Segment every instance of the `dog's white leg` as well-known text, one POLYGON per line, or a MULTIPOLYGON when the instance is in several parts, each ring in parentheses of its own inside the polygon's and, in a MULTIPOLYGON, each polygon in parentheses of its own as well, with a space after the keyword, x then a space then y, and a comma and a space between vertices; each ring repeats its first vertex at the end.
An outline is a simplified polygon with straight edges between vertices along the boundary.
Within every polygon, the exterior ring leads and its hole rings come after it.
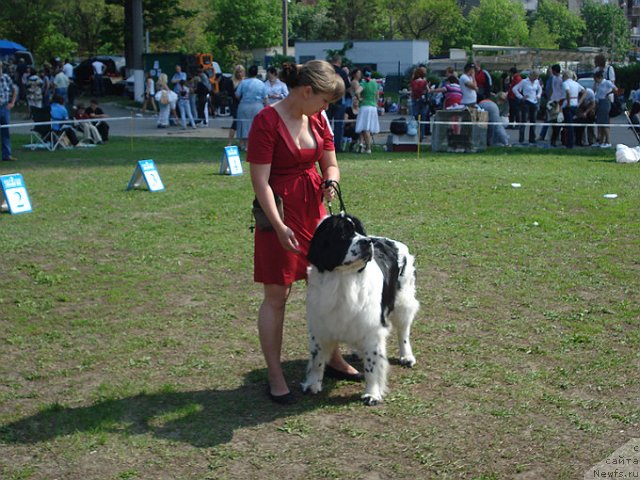
POLYGON ((400 365, 411 368, 416 364, 416 360, 413 354, 410 339, 410 332, 413 321, 419 309, 419 303, 414 297, 409 298, 403 298, 396 306, 396 308, 392 314, 392 318, 390 319, 397 331, 400 355, 400 365))
POLYGON ((329 360, 335 346, 323 344, 318 340, 314 334, 309 332, 309 348, 310 356, 307 368, 305 381, 301 385, 302 391, 316 394, 322 391, 322 383, 325 366, 329 360))
POLYGON ((387 380, 388 362, 386 350, 386 331, 381 330, 369 339, 366 340, 363 348, 365 380, 366 383, 365 394, 361 397, 366 405, 376 405, 381 402, 387 390, 387 380))

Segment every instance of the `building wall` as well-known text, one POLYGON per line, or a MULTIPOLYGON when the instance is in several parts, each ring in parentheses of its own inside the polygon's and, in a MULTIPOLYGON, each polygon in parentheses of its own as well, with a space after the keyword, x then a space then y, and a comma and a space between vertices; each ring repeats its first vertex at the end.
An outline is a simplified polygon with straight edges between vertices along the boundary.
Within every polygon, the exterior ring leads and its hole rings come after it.
MULTIPOLYGON (((346 56, 355 64, 375 66, 376 71, 384 75, 403 73, 409 68, 414 65, 428 62, 429 54, 429 42, 425 40, 390 40, 386 41, 353 41, 353 47, 346 52, 346 56)), ((295 44, 295 58, 299 63, 313 59, 327 59, 327 50, 340 50, 346 41, 308 42, 300 41, 295 44)))

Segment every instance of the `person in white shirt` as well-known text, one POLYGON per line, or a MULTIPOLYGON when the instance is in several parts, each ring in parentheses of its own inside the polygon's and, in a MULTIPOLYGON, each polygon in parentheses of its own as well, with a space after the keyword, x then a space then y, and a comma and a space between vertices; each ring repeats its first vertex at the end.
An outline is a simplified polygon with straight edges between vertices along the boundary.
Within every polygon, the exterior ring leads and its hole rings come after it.
POLYGON ((564 120, 567 125, 567 148, 570 149, 574 147, 575 143, 575 132, 573 124, 577 113, 580 97, 584 94, 585 88, 574 80, 575 75, 572 71, 566 70, 563 74, 563 88, 566 94, 566 99, 563 110, 564 116, 564 120))
POLYGON ((96 58, 92 63, 94 78, 94 91, 95 95, 100 96, 104 96, 103 80, 103 76, 106 70, 106 65, 102 62, 96 58))
POLYGON ((476 105, 477 101, 477 92, 478 88, 475 79, 475 64, 469 63, 464 66, 464 73, 460 77, 459 81, 462 92, 462 97, 461 104, 465 106, 476 105))
POLYGON ((73 67, 68 59, 65 59, 64 66, 63 64, 62 70, 69 80, 73 80, 74 78, 74 74, 73 67))
POLYGON ((597 71, 594 75, 594 88, 596 103, 596 111, 597 137, 597 142, 592 146, 598 146, 604 148, 611 147, 609 133, 609 115, 611 108, 610 94, 617 92, 616 86, 612 81, 604 79, 604 71, 597 71))
POLYGON ((517 84, 513 89, 513 93, 520 101, 521 107, 520 114, 519 143, 524 143, 525 131, 526 127, 524 123, 530 123, 529 132, 529 144, 535 144, 536 139, 535 126, 537 114, 542 93, 542 88, 539 81, 539 73, 533 70, 528 77, 517 84))

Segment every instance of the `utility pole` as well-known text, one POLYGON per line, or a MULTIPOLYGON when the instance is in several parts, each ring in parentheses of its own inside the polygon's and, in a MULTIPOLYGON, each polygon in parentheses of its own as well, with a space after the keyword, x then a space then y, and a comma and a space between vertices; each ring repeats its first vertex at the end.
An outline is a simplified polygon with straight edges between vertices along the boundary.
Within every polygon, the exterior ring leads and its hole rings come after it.
POLYGON ((283 56, 287 56, 288 54, 288 0, 282 0, 282 27, 283 49, 283 56))
POLYGON ((143 4, 142 0, 126 0, 125 5, 125 56, 127 64, 128 75, 134 75, 134 99, 141 102, 143 101, 144 93, 144 68, 142 56, 144 49, 144 33, 143 4))

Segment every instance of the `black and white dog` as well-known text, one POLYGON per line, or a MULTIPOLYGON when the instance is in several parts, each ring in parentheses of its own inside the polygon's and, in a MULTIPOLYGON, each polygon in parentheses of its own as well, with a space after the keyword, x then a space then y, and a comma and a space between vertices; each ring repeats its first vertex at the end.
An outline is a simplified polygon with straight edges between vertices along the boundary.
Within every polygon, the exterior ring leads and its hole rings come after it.
POLYGON ((401 364, 411 368, 416 362, 410 343, 410 328, 419 307, 415 294, 415 274, 414 259, 405 244, 383 237, 367 236, 361 222, 353 216, 342 214, 329 216, 320 223, 313 236, 308 255, 310 264, 306 305, 309 336, 310 357, 306 378, 302 385, 302 391, 321 392, 325 366, 338 343, 346 343, 357 349, 364 359, 366 389, 362 398, 367 405, 374 405, 381 401, 387 390, 387 377, 388 363, 386 349, 386 340, 392 326, 397 329, 401 364))

